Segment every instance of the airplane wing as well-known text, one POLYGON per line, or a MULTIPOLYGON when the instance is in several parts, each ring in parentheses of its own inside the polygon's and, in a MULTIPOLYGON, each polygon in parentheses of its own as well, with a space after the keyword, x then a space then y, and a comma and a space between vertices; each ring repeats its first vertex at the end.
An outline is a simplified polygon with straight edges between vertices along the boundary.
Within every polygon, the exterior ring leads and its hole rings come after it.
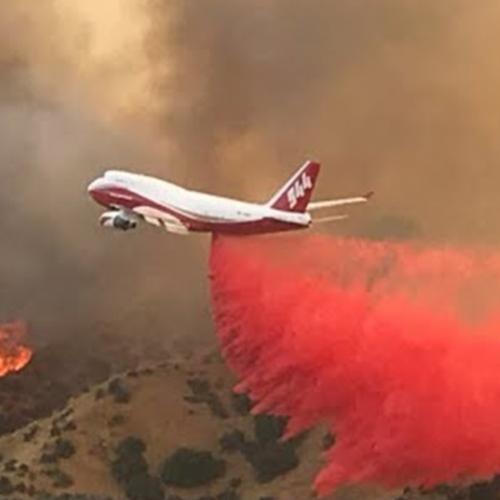
POLYGON ((133 212, 141 216, 144 221, 155 226, 164 228, 166 231, 177 234, 188 234, 189 230, 181 221, 174 216, 150 207, 145 206, 143 207, 136 207, 133 212))
POLYGON ((307 210, 312 211, 321 209, 328 208, 343 206, 352 204, 363 203, 367 202, 373 196, 374 192, 370 192, 362 196, 346 198, 333 200, 329 200, 314 202, 310 202, 307 206, 307 210))
POLYGON ((183 224, 181 223, 176 223, 163 221, 164 228, 169 232, 171 233, 183 235, 187 235, 189 232, 188 228, 183 224))

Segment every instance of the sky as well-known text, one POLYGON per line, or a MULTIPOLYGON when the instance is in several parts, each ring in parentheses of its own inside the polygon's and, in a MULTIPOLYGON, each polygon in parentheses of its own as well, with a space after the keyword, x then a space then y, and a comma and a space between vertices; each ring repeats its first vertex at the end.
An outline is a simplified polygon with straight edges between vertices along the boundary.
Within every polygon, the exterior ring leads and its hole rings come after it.
POLYGON ((104 231, 96 225, 100 210, 86 196, 86 184, 109 166, 151 173, 196 189, 262 202, 308 157, 322 162, 317 198, 376 191, 372 206, 353 209, 351 221, 322 229, 326 231, 388 238, 398 234, 451 245, 497 245, 500 241, 497 227, 499 170, 500 94, 500 63, 496 54, 500 6, 494 1, 367 0, 335 1, 270 0, 265 2, 206 0, 199 2, 155 0, 74 1, 48 0, 42 4, 27 0, 0 4, 0 191, 2 250, 0 265, 0 319, 23 317, 31 322, 40 342, 108 327, 124 335, 164 335, 166 341, 208 342, 212 339, 207 279, 208 237, 164 235, 149 227, 122 235, 104 231))

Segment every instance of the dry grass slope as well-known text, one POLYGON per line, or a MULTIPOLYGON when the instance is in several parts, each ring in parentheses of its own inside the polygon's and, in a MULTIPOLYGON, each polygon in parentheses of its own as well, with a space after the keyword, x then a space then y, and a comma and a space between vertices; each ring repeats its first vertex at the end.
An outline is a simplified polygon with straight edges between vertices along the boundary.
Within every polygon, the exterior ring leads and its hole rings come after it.
MULTIPOLYGON (((260 500, 306 500, 313 497, 310 487, 314 476, 321 466, 321 450, 325 442, 325 430, 317 429, 289 444, 282 444, 277 441, 283 424, 275 418, 250 416, 244 399, 234 397, 231 391, 234 380, 220 359, 215 355, 197 359, 172 360, 157 366, 124 373, 96 386, 69 401, 65 408, 0 439, 0 499, 44 498, 42 492, 48 492, 51 499, 63 494, 85 493, 99 499, 108 497, 114 500, 155 500, 163 497, 168 500, 260 500)), ((354 487, 339 490, 330 500, 372 500, 417 499, 418 495, 354 487)), ((437 493, 426 496, 427 500, 445 499, 447 495, 437 493)))

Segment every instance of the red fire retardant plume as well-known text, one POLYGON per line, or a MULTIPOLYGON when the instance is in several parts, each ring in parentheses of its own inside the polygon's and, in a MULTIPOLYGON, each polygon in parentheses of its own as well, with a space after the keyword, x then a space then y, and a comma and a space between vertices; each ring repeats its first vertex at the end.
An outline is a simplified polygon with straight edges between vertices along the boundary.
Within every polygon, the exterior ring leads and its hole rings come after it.
POLYGON ((500 255, 479 250, 470 251, 447 248, 422 248, 408 244, 384 243, 313 236, 295 238, 281 237, 215 238, 212 246, 211 273, 214 316, 225 359, 241 380, 236 390, 247 392, 256 403, 253 412, 267 412, 290 417, 287 435, 291 436, 319 422, 326 422, 336 437, 336 442, 326 453, 326 465, 314 481, 317 492, 325 495, 342 483, 365 482, 390 487, 431 485, 467 478, 485 478, 500 470, 500 255))

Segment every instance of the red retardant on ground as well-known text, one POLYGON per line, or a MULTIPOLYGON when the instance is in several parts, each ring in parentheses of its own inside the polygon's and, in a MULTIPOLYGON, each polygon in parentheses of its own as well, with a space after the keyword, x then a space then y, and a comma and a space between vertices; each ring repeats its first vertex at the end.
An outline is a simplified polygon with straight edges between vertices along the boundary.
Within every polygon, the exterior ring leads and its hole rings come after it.
POLYGON ((256 403, 254 411, 289 416, 288 437, 321 422, 327 422, 337 439, 327 452, 326 465, 314 481, 317 492, 325 495, 341 484, 355 482, 373 483, 389 487, 431 485, 465 479, 487 477, 500 470, 500 255, 486 251, 419 247, 415 245, 300 235, 296 237, 215 238, 212 245, 211 278, 214 317, 225 359, 241 380, 237 390, 247 393, 256 403))

